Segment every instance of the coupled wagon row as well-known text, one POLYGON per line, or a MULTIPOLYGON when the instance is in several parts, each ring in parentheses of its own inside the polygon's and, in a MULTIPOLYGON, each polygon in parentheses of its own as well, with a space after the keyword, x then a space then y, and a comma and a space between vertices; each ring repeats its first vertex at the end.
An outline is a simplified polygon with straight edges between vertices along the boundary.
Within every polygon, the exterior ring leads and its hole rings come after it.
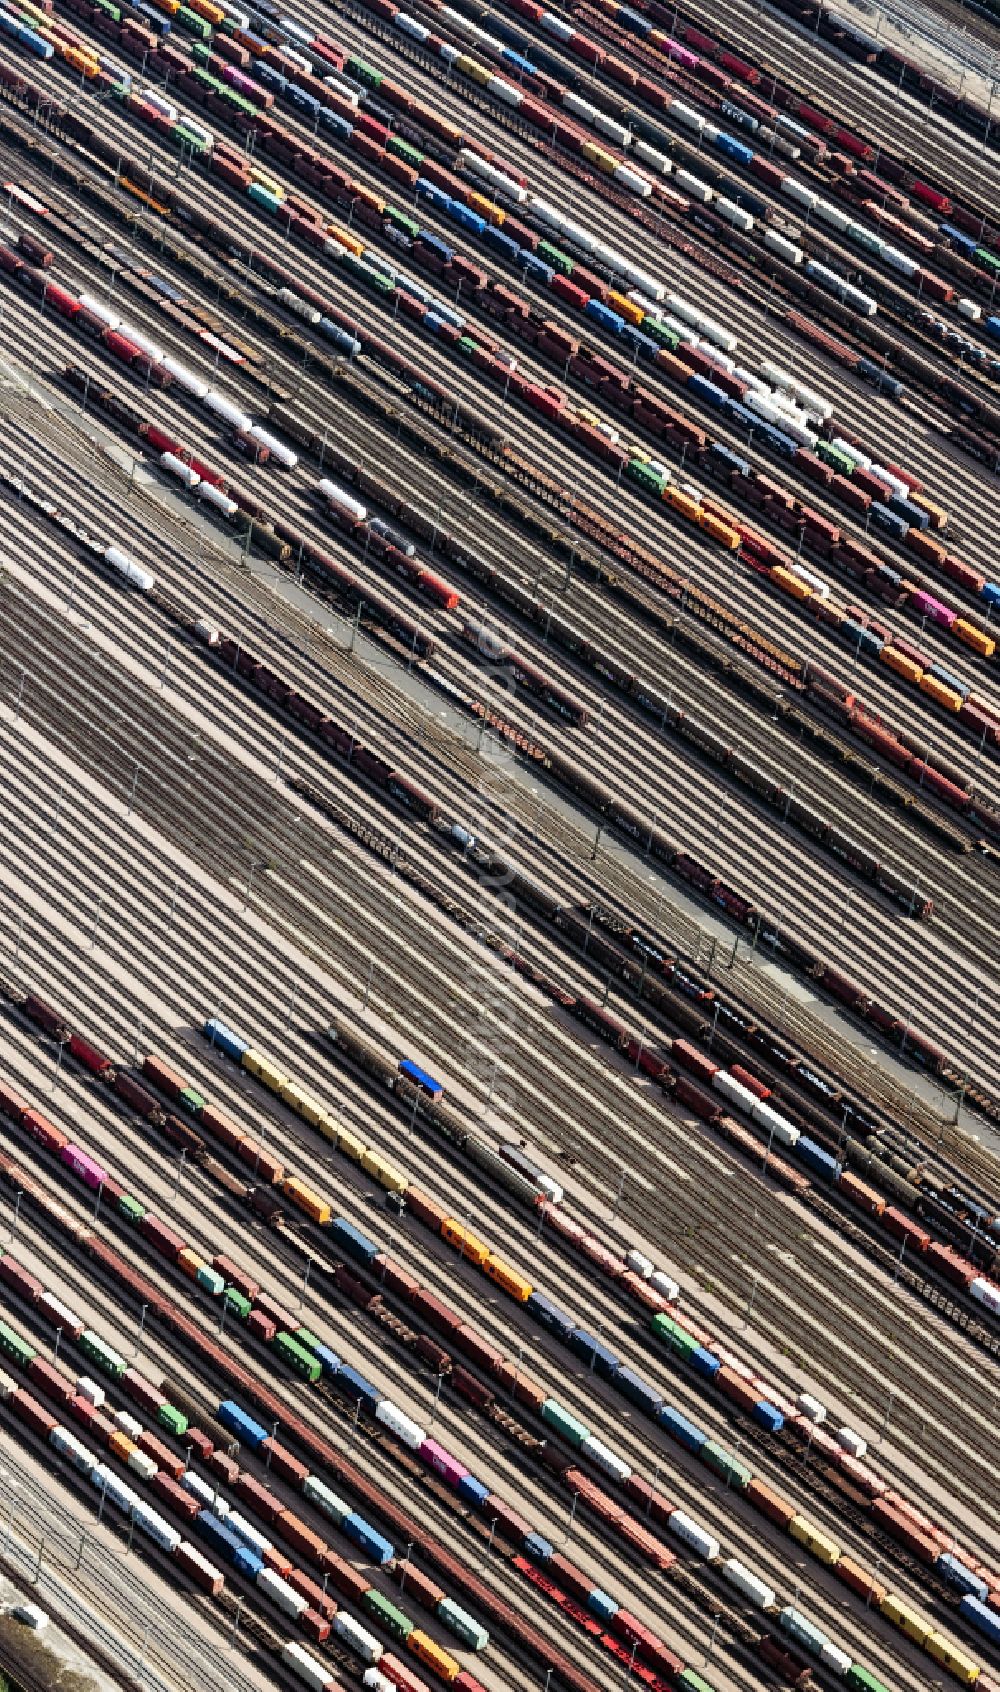
MULTIPOLYGON (((751 1472, 712 1442, 592 1335, 575 1324, 555 1302, 494 1254, 486 1243, 395 1170, 411 1213, 482 1271, 541 1324, 682 1443, 743 1488, 750 1484, 751 1472)), ((653 1320, 654 1330, 700 1376, 772 1431, 780 1430, 788 1414, 812 1445, 824 1413, 809 1400, 805 1408, 792 1406, 698 1327, 665 1312, 666 1299, 652 1285, 653 1264, 632 1253, 640 1268, 628 1268, 578 1224, 545 1201, 549 1225, 648 1307, 661 1311, 653 1320)), ((884 1529, 935 1566, 948 1583, 985 1601, 997 1580, 954 1554, 954 1537, 920 1518, 928 1532, 914 1536, 914 1509, 862 1466, 864 1442, 846 1428, 837 1441, 821 1434, 852 1476, 864 1480, 876 1519, 884 1529)), ((240 1038, 214 1021, 206 1024, 205 1035, 322 1133, 337 1132, 336 1124, 316 1097, 302 1099, 300 1087, 240 1038)), ((632 1471, 614 1452, 592 1437, 573 1415, 535 1388, 541 1416, 573 1446, 626 1488, 632 1471)), ((979 1668, 960 1648, 929 1626, 921 1643, 966 1683, 975 1679, 979 1668)), ((839 1548, 788 1505, 791 1536, 831 1566, 840 1559, 839 1548)), ((667 1527, 702 1556, 718 1559, 720 1545, 687 1518, 667 1507, 661 1512, 667 1527)), ((721 1070, 713 1071, 726 1081, 738 1107, 750 1098, 757 1112, 783 1128, 782 1143, 795 1145, 799 1134, 750 1089, 721 1070)), ((334 1222, 346 1249, 370 1270, 379 1260, 379 1247, 346 1224, 334 1222)), ((462 1319, 442 1306, 425 1302, 421 1306, 446 1338, 462 1330, 462 1319)), ((879 1607, 910 1634, 911 1607, 883 1591, 879 1607)), ((817 1145, 803 1140, 803 1158, 811 1169, 832 1161, 817 1145)), ((523 1398, 530 1385, 518 1377, 517 1394, 523 1398)), ((824 1638, 811 1646, 819 1656, 829 1641, 824 1638)), ((494 1352, 490 1361, 495 1369, 502 1362, 494 1352)), ((808 1643, 809 1628, 797 1636, 808 1643)), ((385 1185, 386 1171, 375 1175, 385 1185)))

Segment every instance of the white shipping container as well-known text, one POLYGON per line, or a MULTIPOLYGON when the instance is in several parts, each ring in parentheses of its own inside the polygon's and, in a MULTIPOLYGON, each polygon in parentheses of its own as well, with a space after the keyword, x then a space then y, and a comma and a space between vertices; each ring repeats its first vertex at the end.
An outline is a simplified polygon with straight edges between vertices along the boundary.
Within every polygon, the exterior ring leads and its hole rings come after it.
POLYGON ((563 94, 562 106, 590 126, 595 126, 596 121, 601 114, 597 108, 572 91, 568 91, 563 94))
POLYGON ((867 1451, 867 1441, 848 1427, 844 1426, 838 1429, 836 1436, 841 1446, 857 1459, 863 1458, 867 1451))
POLYGON ((190 489, 196 488, 202 479, 199 474, 170 451, 160 454, 159 461, 162 467, 182 482, 190 489))
POLYGON ((198 1499, 203 1506, 211 1508, 216 1497, 217 1488, 189 1468, 183 1472, 180 1482, 181 1486, 198 1499))
POLYGON ((396 1683, 392 1681, 384 1674, 375 1668, 368 1668, 362 1676, 362 1684, 373 1692, 396 1692, 396 1683))
POLYGON ((124 1410, 120 1410, 114 1414, 113 1419, 117 1425, 130 1439, 137 1440, 143 1430, 143 1424, 128 1412, 124 1410))
POLYGON ((636 140, 633 147, 634 154, 639 161, 648 165, 663 175, 669 175, 673 169, 672 161, 665 155, 643 140, 636 140))
POLYGON ((524 95, 522 91, 508 82, 496 76, 490 76, 486 84, 487 90, 492 93, 504 103, 515 108, 523 103, 524 95))
POLYGON ((50 1293, 46 1293, 39 1299, 38 1309, 50 1319, 56 1327, 60 1326, 69 1331, 84 1326, 77 1314, 64 1303, 50 1293))
POLYGON ((127 1467, 148 1483, 157 1472, 158 1466, 151 1456, 138 1448, 129 1453, 127 1460, 127 1467))
POLYGON ((316 1508, 332 1519, 341 1520, 352 1511, 352 1506, 333 1491, 315 1476, 310 1475, 303 1484, 303 1496, 313 1503, 316 1508))
POLYGON ((968 298, 964 297, 957 301, 956 309, 960 315, 971 321, 979 321, 982 314, 982 309, 980 305, 968 298))
POLYGON ((428 39, 431 33, 430 29, 419 21, 409 17, 405 14, 397 13, 393 21, 395 26, 419 41, 424 42, 428 39))
POLYGON ((574 26, 565 20, 545 11, 538 20, 541 27, 550 35, 562 42, 569 41, 575 32, 574 26))
POLYGON ((827 1414, 826 1408, 813 1396, 806 1392, 802 1392, 797 1396, 796 1403, 799 1412, 814 1424, 818 1425, 825 1421, 827 1414))
POLYGON ((650 1284, 669 1302, 676 1302, 680 1296, 679 1286, 671 1277, 661 1270, 655 1270, 650 1279, 650 1284))
POLYGON ((206 408, 229 424, 237 432, 246 433, 252 428, 252 419, 246 414, 238 406, 216 390, 210 389, 203 399, 206 408))
POLYGON ((851 457, 856 464, 867 470, 872 470, 873 460, 858 447, 849 444, 841 437, 833 437, 831 444, 839 451, 844 453, 851 457))
POLYGON ((531 195, 530 200, 531 211, 535 220, 548 227, 563 230, 567 225, 568 221, 563 213, 538 197, 531 195))
POLYGON ((594 125, 598 132, 621 147, 626 148, 630 146, 633 138, 630 130, 603 112, 597 112, 594 125))
POLYGON ((775 1590, 748 1569, 734 1557, 722 1562, 721 1571, 726 1581, 751 1602, 761 1609, 771 1608, 776 1602, 775 1590))
POLYGON ((826 1635, 794 1606, 788 1605, 779 1612, 778 1621, 784 1632, 816 1656, 826 1641, 826 1635))
POLYGON ((124 322, 119 328, 120 332, 145 354, 150 361, 160 365, 164 361, 165 355, 164 350, 149 336, 144 331, 124 322))
POLYGON ((800 1136, 800 1131, 790 1123, 778 1112, 762 1101, 755 1100, 752 1116, 769 1136, 781 1144, 794 1147, 800 1136))
POLYGON ((367 1664, 377 1664, 383 1653, 383 1648, 379 1640, 343 1610, 339 1610, 333 1620, 332 1627, 337 1636, 367 1664))
POLYGON ((652 195, 652 185, 650 181, 630 166, 622 163, 612 173, 612 178, 642 199, 652 195))
POLYGON ((873 462, 871 466, 871 473, 886 483, 899 498, 905 499, 909 498, 910 490, 907 484, 900 478, 880 465, 873 462))
MULTIPOLYGON (((212 505, 228 518, 235 516, 239 509, 237 503, 221 490, 203 480, 195 490, 196 497, 212 505)), ((216 630, 216 641, 208 644, 215 644, 218 640, 218 634, 216 630)))
POLYGON ((976 1277, 970 1285, 970 1291, 974 1299, 995 1314, 1000 1314, 1000 1287, 989 1281, 984 1277, 976 1277))
POLYGON ((671 1514, 667 1523, 668 1530, 708 1561, 716 1559, 720 1553, 720 1542, 682 1511, 676 1510, 671 1514))
POLYGON ((179 117, 178 108, 168 101, 154 89, 150 88, 142 91, 141 98, 170 121, 176 123, 179 117))
POLYGON ((426 1431, 390 1400, 383 1400, 376 1406, 375 1418, 389 1429, 410 1450, 417 1450, 427 1437, 426 1431))
POLYGON ((733 1077, 725 1070, 719 1069, 712 1078, 712 1086, 734 1107, 752 1115, 754 1106, 759 1102, 756 1095, 748 1088, 733 1077))
POLYGON ((454 64, 462 54, 460 49, 446 42, 441 45, 439 51, 439 55, 450 65, 454 64))
POLYGON ((780 192, 787 198, 811 212, 818 203, 818 196, 794 178, 789 176, 784 178, 780 186, 780 192))
POLYGON ((796 266, 801 265, 804 259, 804 251, 794 243, 775 231, 766 228, 763 239, 764 245, 774 252, 786 262, 796 266))
POLYGON ((589 1434, 581 1443, 580 1449, 604 1472, 620 1483, 624 1483, 632 1473, 632 1468, 600 1440, 589 1434))
MULTIPOLYGON (((325 84, 331 87, 338 97, 356 110, 359 104, 359 95, 357 91, 338 77, 326 74, 322 79, 325 84)), ((431 33, 427 29, 421 39, 425 39, 431 33)), ((399 22, 399 17, 394 21, 399 22)))
POLYGON ((701 134, 705 126, 704 116, 679 100, 673 100, 667 109, 667 115, 686 128, 701 134))
POLYGON ((259 1555, 270 1549, 273 1542, 239 1512, 231 1509, 226 1516, 227 1525, 248 1545, 259 1555))
POLYGON ((76 1383, 76 1392, 78 1396, 82 1396, 97 1409, 101 1408, 106 1401, 107 1394, 104 1388, 89 1377, 84 1376, 79 1378, 76 1383))
POLYGON ((700 203, 706 204, 713 199, 713 191, 711 187, 685 170, 678 169, 675 174, 675 183, 678 188, 700 203))
MULTIPOLYGON (((213 647, 219 644, 221 636, 218 627, 207 619, 199 618, 194 626, 193 634, 204 644, 213 647)), ((211 484, 203 484, 203 487, 207 487, 211 484)))
POLYGON ((288 1668, 313 1692, 323 1692, 336 1684, 336 1678, 332 1671, 312 1657, 298 1641, 292 1641, 282 1646, 281 1655, 283 1664, 288 1668))
POLYGON ((826 1639, 817 1653, 818 1659, 823 1666, 839 1677, 845 1676, 852 1665, 854 1659, 846 1652, 826 1639))
POLYGON ((820 199, 815 206, 815 217, 829 226, 842 233, 846 231, 852 221, 849 215, 841 208, 830 202, 820 199))
POLYGON ((134 1512, 136 1526, 164 1550, 173 1555, 181 1541, 182 1536, 178 1530, 173 1527, 160 1515, 147 1506, 141 1506, 134 1512))
POLYGON ((318 490, 328 502, 344 510, 361 522, 366 521, 368 516, 367 507, 332 481, 324 478, 318 484, 318 490))
POLYGON ((884 262, 907 278, 910 279, 916 275, 920 267, 917 261, 910 256, 896 249, 885 247, 882 252, 881 256, 884 262))
POLYGON ((282 1612, 296 1620, 309 1607, 308 1600, 299 1594, 272 1570, 265 1567, 260 1570, 256 1577, 256 1584, 282 1612))
POLYGON ((754 218, 746 210, 724 196, 717 196, 714 205, 715 212, 726 221, 744 233, 748 233, 754 226, 754 218))
POLYGON ((628 1268, 645 1280, 651 1280, 654 1266, 651 1260, 633 1247, 626 1255, 626 1263, 628 1268))
POLYGON ((813 589, 814 596, 823 601, 827 600, 831 593, 828 585, 823 579, 806 567, 798 563, 792 563, 791 567, 794 572, 813 589))

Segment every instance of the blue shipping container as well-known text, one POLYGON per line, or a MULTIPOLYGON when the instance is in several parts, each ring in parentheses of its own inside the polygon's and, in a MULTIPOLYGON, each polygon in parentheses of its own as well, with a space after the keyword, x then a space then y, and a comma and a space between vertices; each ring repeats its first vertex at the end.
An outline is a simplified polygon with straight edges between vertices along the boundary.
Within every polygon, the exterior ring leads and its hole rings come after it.
POLYGON ((318 1345, 313 1348, 313 1354, 321 1362, 324 1372, 333 1375, 338 1374, 342 1367, 342 1359, 326 1345, 318 1345))
POLYGON ((203 1033, 212 1045, 217 1047, 233 1060, 239 1063, 244 1053, 250 1049, 249 1043, 234 1033, 216 1018, 210 1018, 204 1025, 203 1033))
POLYGON ((230 1562, 234 1560, 236 1553, 244 1547, 244 1543, 238 1535, 210 1510, 205 1509, 200 1511, 194 1519, 194 1526, 199 1535, 212 1544, 217 1551, 225 1555, 230 1562))
POLYGON ((707 378, 694 371, 687 379, 685 386, 694 394, 716 407, 721 409, 726 407, 729 396, 719 387, 707 378))
POLYGON ((565 1340, 576 1326, 575 1321, 558 1308, 545 1294, 534 1291, 525 1302, 525 1309, 529 1311, 541 1325, 565 1340))
POLYGON ((384 1566, 394 1558, 394 1546, 364 1519, 352 1512, 341 1522, 341 1532, 362 1549, 379 1566, 384 1566))
POLYGON ((483 233, 482 239, 514 263, 520 264, 521 249, 518 243, 511 237, 495 226, 488 224, 483 233))
POLYGON ((385 1396, 374 1384, 369 1381, 350 1365, 342 1365, 337 1376, 338 1385, 342 1386, 347 1395, 356 1399, 360 1398, 368 1408, 373 1409, 385 1396))
POLYGON ((832 1155, 808 1137, 800 1136, 795 1148, 797 1155, 816 1173, 831 1182, 837 1179, 841 1170, 841 1166, 832 1155))
POLYGON ((984 325, 985 331, 994 338, 1000 339, 1000 317, 994 316, 990 316, 985 320, 984 325))
POLYGON ((346 1219, 339 1217, 330 1220, 329 1231, 333 1239, 346 1251, 357 1260, 367 1264, 372 1263, 379 1252, 379 1247, 365 1236, 346 1219))
POLYGON ((621 334, 625 326, 625 319, 619 314, 610 309, 599 300, 592 297, 587 302, 583 309, 584 314, 589 316, 611 332, 617 335, 621 334))
POLYGON ((616 21, 629 29, 642 36, 648 36, 652 33, 653 25, 648 18, 626 6, 619 6, 616 21))
POLYGON ((235 1401, 225 1400, 220 1403, 217 1413, 219 1420, 254 1450, 259 1449, 270 1435, 270 1430, 253 1420, 235 1401))
POLYGON ((929 526, 929 518, 927 513, 900 495, 892 494, 887 502, 891 509, 906 519, 909 526, 924 530, 929 526))
MULTIPOLYGON (((411 1060, 405 1058, 398 1061, 399 1072, 436 1100, 442 1096, 444 1090, 443 1085, 436 1080, 411 1060)), ((464 319, 460 319, 447 308, 440 307, 441 313, 455 318, 457 327, 464 326, 464 319)))
POLYGON ((1000 584, 991 582, 986 582, 981 592, 980 596, 989 606, 1000 606, 1000 584))
POLYGON ((989 1590, 987 1583, 951 1553, 942 1553, 938 1558, 935 1565, 936 1569, 950 1585, 962 1592, 977 1598, 985 1604, 988 1598, 989 1590))
POLYGON ((943 684, 961 695, 963 699, 968 697, 971 690, 969 684, 964 682, 940 664, 934 664, 929 667, 928 673, 943 684))
POLYGON ((783 1413, 773 1405, 765 1401, 761 1401, 754 1405, 752 1412, 753 1418, 770 1432, 775 1433, 782 1429, 784 1421, 783 1413))
POLYGON ((697 1372, 709 1378, 713 1378, 721 1366, 719 1359, 704 1347, 699 1346, 696 1350, 692 1352, 688 1360, 692 1368, 697 1372))
POLYGON ((265 1566, 262 1558, 248 1546, 242 1544, 233 1557, 233 1566, 249 1580, 255 1581, 265 1566))
POLYGON ((993 1611, 979 1599, 967 1595, 961 1599, 959 1609, 964 1618, 980 1632, 997 1644, 1000 1644, 1000 1613, 993 1611))
POLYGON ((627 1367, 621 1367, 615 1377, 616 1385, 622 1393, 652 1417, 657 1417, 663 1404, 662 1395, 634 1371, 627 1367))
POLYGON ((590 1366, 606 1378, 612 1378, 621 1366, 619 1358, 612 1350, 580 1327, 571 1331, 568 1337, 568 1346, 590 1366))
POLYGON ((491 1489, 471 1474, 467 1474, 460 1479, 456 1488, 457 1493, 467 1502, 477 1508, 481 1508, 490 1495, 491 1489))
POLYGON ((656 360, 663 349, 659 343, 626 321, 621 332, 621 337, 631 348, 650 360, 656 360))
POLYGON ((699 1429, 680 1412, 671 1406, 664 1406, 659 1414, 660 1425, 690 1451, 697 1453, 707 1441, 708 1436, 699 1429))
POLYGON ((551 284, 555 272, 552 267, 546 264, 533 253, 523 250, 519 262, 521 268, 544 282, 547 286, 551 284))
POLYGON ((601 1589, 594 1588, 588 1596, 586 1602, 586 1607, 602 1621, 611 1621, 620 1607, 610 1596, 601 1589))
POLYGON ((548 1562, 555 1554, 554 1547, 538 1533, 532 1532, 526 1536, 523 1542, 523 1549, 526 1554, 539 1562, 548 1562))

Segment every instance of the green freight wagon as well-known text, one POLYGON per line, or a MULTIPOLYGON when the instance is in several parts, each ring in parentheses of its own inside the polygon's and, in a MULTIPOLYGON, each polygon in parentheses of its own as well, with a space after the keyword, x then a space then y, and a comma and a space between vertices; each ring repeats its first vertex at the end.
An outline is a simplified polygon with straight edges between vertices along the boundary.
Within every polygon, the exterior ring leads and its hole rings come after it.
POLYGON ((570 257, 547 241, 542 240, 538 245, 536 252, 536 256, 555 270, 567 277, 572 275, 574 268, 574 262, 570 257))
POLYGON ((0 1351, 15 1361, 21 1368, 26 1369, 29 1363, 38 1355, 36 1349, 5 1323, 0 1322, 0 1351))
POLYGON ((653 1317, 651 1324, 652 1331, 674 1351, 685 1360, 689 1360, 693 1352, 699 1349, 698 1341, 670 1317, 662 1312, 653 1317))
POLYGON ((848 1670, 844 1678, 844 1685, 854 1692, 889 1692, 884 1683, 869 1670, 858 1663, 854 1663, 848 1670))
POLYGON ((410 238, 415 240, 420 232, 420 226, 416 220, 399 210, 389 207, 386 212, 386 219, 393 227, 399 230, 410 238))
POLYGON ((356 56, 351 55, 346 61, 344 68, 347 74, 364 83, 374 89, 378 89, 381 85, 383 78, 381 73, 356 56))
POLYGON ((303 1326, 296 1330, 294 1337, 301 1346, 310 1352, 317 1353, 320 1349, 323 1342, 310 1330, 303 1326))
POLYGON ((578 1449, 589 1436, 589 1430, 580 1421, 553 1399, 549 1398, 544 1401, 541 1410, 542 1419, 557 1431, 568 1443, 578 1449))
POLYGON ((275 1337, 274 1346, 282 1360, 295 1372, 312 1383, 319 1380, 322 1370, 319 1360, 291 1335, 285 1332, 279 1332, 275 1337))
POLYGON ((730 1485, 740 1490, 745 1490, 753 1476, 753 1471, 719 1444, 711 1440, 702 1445, 698 1454, 702 1461, 730 1485))
POLYGON ((378 1620, 394 1639, 405 1642, 414 1628, 414 1623, 384 1595, 372 1587, 365 1592, 360 1600, 362 1608, 378 1620))
POLYGON ((167 1403, 159 1405, 156 1414, 158 1422, 175 1437, 180 1438, 186 1433, 190 1424, 188 1416, 172 1404, 167 1403))
POLYGON ((248 189, 248 196, 256 203, 275 214, 281 211, 282 199, 266 188, 263 184, 252 182, 248 189))
POLYGON ((252 1308, 251 1301, 234 1287, 228 1286, 225 1290, 223 1298, 226 1309, 234 1314, 241 1320, 247 1321, 252 1308))
POLYGON ((675 351, 680 342, 680 337, 676 331, 648 315, 643 317, 642 332, 671 351, 675 351))
POLYGON ((393 135, 386 144, 386 152, 391 152, 414 168, 419 168, 423 163, 425 155, 401 137, 393 135))
MULTIPOLYGON (((193 1115, 199 1115, 205 1106, 205 1100, 193 1087, 187 1087, 178 1094, 178 1101, 185 1110, 193 1115)), ((175 133, 191 133, 183 131, 181 125, 175 133)))
POLYGON ((489 1643, 489 1632, 451 1598, 445 1597, 438 1603, 435 1613, 441 1621, 467 1648, 477 1651, 483 1651, 489 1643))
POLYGON ((662 495, 664 483, 664 478, 661 474, 652 470, 639 459, 631 459, 625 466, 625 475, 647 491, 658 497, 662 495))
POLYGON ((121 1215, 127 1220, 135 1224, 139 1223, 146 1214, 146 1207, 132 1195, 125 1194, 118 1200, 118 1208, 121 1215))
POLYGON ((86 1329, 81 1336, 78 1343, 85 1354, 100 1368, 115 1379, 120 1380, 127 1371, 128 1364, 111 1346, 92 1330, 86 1329))
POLYGON ((682 1689, 686 1692, 716 1692, 714 1688, 695 1670, 689 1668, 682 1671, 676 1682, 677 1687, 682 1689))
POLYGON ((462 336, 456 344, 457 350, 461 351, 465 356, 472 356, 478 349, 479 343, 469 336, 462 336))
POLYGON ((815 447, 816 454, 836 471, 841 474, 850 477, 855 467, 855 461, 850 455, 826 441, 818 440, 815 447))
POLYGON ((208 21, 185 6, 181 6, 173 18, 175 26, 204 41, 209 40, 211 33, 211 27, 208 21))
POLYGON ((196 42, 192 47, 192 57, 196 65, 202 66, 206 65, 212 51, 210 44, 205 42, 196 42))

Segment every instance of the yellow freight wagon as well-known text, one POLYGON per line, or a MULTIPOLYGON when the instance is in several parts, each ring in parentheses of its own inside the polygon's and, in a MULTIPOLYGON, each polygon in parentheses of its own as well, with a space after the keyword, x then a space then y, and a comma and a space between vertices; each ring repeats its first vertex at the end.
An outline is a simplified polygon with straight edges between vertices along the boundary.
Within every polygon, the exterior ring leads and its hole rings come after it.
POLYGON ((979 628, 963 619, 957 619, 952 626, 952 632, 967 645, 984 657, 989 658, 993 657, 996 649, 996 642, 994 638, 979 628))
POLYGON ((908 496, 909 502, 927 514, 931 528, 937 530, 943 529, 948 524, 948 514, 943 508, 920 493, 910 492, 908 496))
POLYGON ((338 1149, 346 1156, 356 1163, 361 1164, 366 1151, 365 1143, 349 1130, 341 1128, 338 1131, 338 1149))
POLYGON ((117 1429, 108 1436, 108 1449, 123 1462, 127 1463, 129 1457, 138 1447, 122 1430, 117 1429))
POLYGON ((711 513, 703 511, 699 518, 699 523, 702 528, 710 537, 727 550, 736 550, 740 544, 740 536, 735 530, 711 513))
POLYGON ((498 1257, 491 1255, 483 1265, 485 1273, 518 1302, 525 1303, 533 1291, 533 1284, 498 1257))
POLYGON ((177 1255, 177 1266, 193 1280, 197 1278, 198 1271, 206 1265, 193 1248, 185 1246, 177 1255))
POLYGON ((605 174, 611 174, 619 168, 619 160, 594 143, 588 141, 582 144, 580 153, 605 174))
POLYGON ((327 227, 327 235, 341 247, 352 253, 356 257, 362 257, 364 250, 364 244, 356 236, 333 225, 327 227))
POLYGON ((810 585, 795 573, 780 566, 775 566, 770 573, 771 578, 782 590, 797 600, 804 600, 812 596, 813 591, 810 585))
POLYGON ((187 0, 187 4, 190 9, 205 19, 215 27, 221 25, 225 17, 223 9, 207 0, 187 0))
POLYGON ((635 326, 640 325, 644 319, 645 313, 641 307, 624 295, 613 290, 608 291, 608 306, 635 326))
POLYGON ((502 227, 506 219, 506 213, 504 209, 498 206, 477 192, 470 192, 467 201, 469 208, 486 218, 488 222, 497 227, 502 227))
POLYGON ((694 522, 698 522, 701 507, 697 500, 677 488, 670 486, 665 486, 662 491, 662 500, 669 506, 683 516, 694 522))
POLYGON ((282 1100, 311 1126, 318 1127, 328 1114, 327 1108, 296 1083, 287 1081, 280 1094, 282 1100))
POLYGON ((368 1173, 387 1191, 402 1192, 408 1187, 409 1181, 398 1169, 382 1156, 369 1148, 362 1154, 361 1167, 368 1173))
POLYGON ((460 1663, 420 1629, 413 1629, 407 1639, 407 1647, 419 1660, 432 1670, 439 1679, 449 1683, 456 1679, 460 1671, 460 1663))
POLYGON ((324 1115, 316 1125, 318 1132, 335 1147, 338 1143, 340 1130, 339 1125, 335 1117, 329 1113, 324 1115))
POLYGON ((311 1190, 298 1177, 288 1177, 281 1184, 281 1189, 299 1209, 303 1211, 311 1220, 321 1226, 328 1225, 331 1215, 331 1208, 329 1203, 311 1190))
POLYGON ((889 645, 885 645, 881 650, 879 657, 881 662, 905 679, 919 686, 924 673, 920 666, 889 645))
POLYGON ((880 1607, 882 1614, 895 1625, 908 1637, 923 1647, 935 1631, 933 1623, 922 1616, 918 1610, 907 1601, 896 1594, 890 1593, 884 1598, 880 1607))
POLYGON ((841 1551, 838 1545, 818 1527, 802 1515, 797 1515, 789 1524, 788 1531, 791 1537, 806 1548, 823 1564, 832 1567, 840 1561, 841 1551))
POLYGON ((261 1081, 270 1090, 280 1096, 283 1088, 287 1083, 287 1077, 268 1059, 250 1047, 242 1056, 242 1067, 250 1074, 261 1081))
POLYGON ((925 1650, 963 1684, 972 1686, 978 1679, 981 1671, 980 1666, 957 1645, 941 1633, 932 1633, 925 1643, 925 1650))
POLYGON ((963 702, 962 696, 954 690, 941 683, 937 678, 925 672, 919 682, 920 689, 926 693, 946 709, 953 712, 957 712, 961 709, 963 702))
POLYGON ((460 1249, 463 1255, 482 1269, 491 1254, 490 1248, 477 1238, 463 1224, 452 1218, 446 1218, 441 1227, 441 1235, 447 1242, 460 1249))

